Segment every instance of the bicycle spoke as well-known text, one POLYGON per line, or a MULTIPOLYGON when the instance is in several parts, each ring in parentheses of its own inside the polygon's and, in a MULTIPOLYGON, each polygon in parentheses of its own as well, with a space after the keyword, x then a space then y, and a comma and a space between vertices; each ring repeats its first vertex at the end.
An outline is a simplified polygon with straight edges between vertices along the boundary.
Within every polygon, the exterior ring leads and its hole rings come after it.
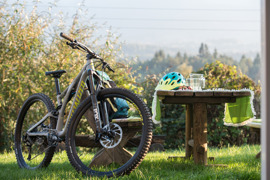
POLYGON ((48 147, 44 150, 29 160, 30 161, 34 159, 45 152, 46 151, 50 148, 50 146, 48 147))

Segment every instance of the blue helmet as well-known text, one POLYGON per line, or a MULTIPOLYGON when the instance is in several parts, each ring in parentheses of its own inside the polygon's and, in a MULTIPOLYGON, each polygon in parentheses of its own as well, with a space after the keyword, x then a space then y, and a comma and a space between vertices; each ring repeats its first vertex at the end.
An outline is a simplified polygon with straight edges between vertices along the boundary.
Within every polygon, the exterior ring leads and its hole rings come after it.
POLYGON ((181 74, 177 72, 171 72, 169 73, 162 77, 162 78, 159 82, 157 88, 156 86, 156 90, 174 90, 178 89, 181 86, 185 85, 185 80, 182 74, 181 74))

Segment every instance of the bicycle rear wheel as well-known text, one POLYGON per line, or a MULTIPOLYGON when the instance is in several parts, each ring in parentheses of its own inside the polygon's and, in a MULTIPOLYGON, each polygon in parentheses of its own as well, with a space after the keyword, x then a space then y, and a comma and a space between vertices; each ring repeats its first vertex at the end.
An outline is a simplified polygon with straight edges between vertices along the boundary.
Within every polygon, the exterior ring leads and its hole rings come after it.
MULTIPOLYGON (((106 176, 110 177, 128 174, 140 164, 148 151, 151 143, 152 135, 152 123, 149 111, 145 103, 136 95, 128 90, 117 88, 109 88, 100 91, 98 95, 98 102, 101 111, 106 112, 108 115, 110 123, 103 128, 105 131, 111 129, 107 133, 103 134, 99 141, 100 142, 95 142, 96 134, 96 128, 93 116, 92 106, 90 97, 84 100, 79 106, 75 112, 69 124, 66 136, 66 148, 69 160, 76 170, 81 172, 86 175, 95 176, 106 176), (119 101, 125 104, 124 106, 119 105, 119 101), (103 104, 103 108, 100 106, 103 104)), ((104 121, 105 116, 101 117, 104 121)), ((103 122, 103 127, 105 123, 103 122)))
MULTIPOLYGON (((56 148, 48 145, 47 137, 43 136, 28 136, 27 131, 43 118, 48 113, 54 110, 54 106, 52 102, 48 96, 38 93, 40 94, 35 94, 30 96, 24 103, 19 113, 17 120, 15 131, 15 151, 16 157, 18 164, 21 168, 34 169, 43 167, 47 167, 50 163, 52 159, 55 149, 56 148)), ((31 131, 32 132, 49 132, 50 129, 55 129, 56 125, 56 118, 48 117, 45 121, 31 131)))

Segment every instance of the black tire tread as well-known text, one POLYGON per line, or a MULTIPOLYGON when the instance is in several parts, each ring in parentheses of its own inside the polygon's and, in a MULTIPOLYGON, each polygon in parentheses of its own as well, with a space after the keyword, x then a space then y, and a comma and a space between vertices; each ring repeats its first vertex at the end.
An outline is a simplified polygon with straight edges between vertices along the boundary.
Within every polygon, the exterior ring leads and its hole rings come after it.
MULTIPOLYGON (((49 112, 55 110, 55 107, 51 99, 46 95, 42 93, 37 93, 32 95, 24 102, 24 103, 19 113, 16 124, 14 141, 15 143, 15 152, 17 161, 20 168, 28 168, 25 164, 22 155, 18 153, 22 151, 18 148, 20 148, 21 134, 21 129, 24 117, 26 114, 29 108, 34 102, 39 100, 43 102, 47 108, 49 112)), ((43 161, 35 168, 34 169, 46 167, 49 165, 53 157, 55 149, 55 147, 50 147, 46 152, 43 161)), ((53 118, 50 118, 51 123, 53 128, 55 128, 57 119, 53 118)))
MULTIPOLYGON (((98 95, 98 98, 104 96, 102 95, 117 93, 130 97, 133 96, 133 99, 137 101, 138 99, 138 104, 140 104, 143 109, 145 113, 146 118, 147 118, 145 126, 147 132, 144 134, 146 134, 143 145, 138 156, 136 157, 132 163, 126 164, 122 166, 120 171, 110 175, 104 174, 105 175, 109 177, 114 176, 119 176, 129 174, 135 169, 137 168, 142 161, 146 155, 150 147, 152 139, 152 130, 153 128, 150 111, 146 105, 139 96, 132 92, 125 89, 119 88, 108 88, 100 91, 98 95)), ((88 172, 84 172, 85 170, 81 168, 81 167, 74 159, 73 154, 70 150, 69 143, 69 131, 71 131, 73 122, 79 114, 87 104, 87 103, 91 103, 91 98, 89 97, 82 102, 80 104, 77 109, 76 109, 72 118, 69 123, 68 128, 68 132, 66 135, 66 148, 69 160, 72 165, 78 172, 82 172, 87 175, 91 175, 90 173, 88 174, 88 172)))

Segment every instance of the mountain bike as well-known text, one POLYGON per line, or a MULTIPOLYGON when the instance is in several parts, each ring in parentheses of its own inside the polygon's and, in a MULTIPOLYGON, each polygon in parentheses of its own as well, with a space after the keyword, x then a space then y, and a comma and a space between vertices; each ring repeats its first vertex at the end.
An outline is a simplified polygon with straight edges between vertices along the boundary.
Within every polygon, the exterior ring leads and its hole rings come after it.
POLYGON ((146 105, 139 96, 128 90, 116 87, 104 70, 114 71, 106 61, 86 46, 81 43, 60 32, 61 37, 67 40, 66 44, 72 48, 80 50, 86 53, 86 63, 80 72, 68 87, 61 93, 59 79, 67 71, 63 70, 51 71, 44 73, 48 76, 51 76, 55 80, 57 107, 47 95, 40 93, 31 95, 24 103, 18 115, 15 131, 15 153, 19 167, 29 169, 34 169, 46 167, 50 164, 56 148, 59 143, 65 142, 65 148, 70 162, 75 169, 85 175, 96 176, 105 176, 110 177, 128 174, 134 170, 142 161, 149 149, 152 137, 152 122, 150 113, 146 105), (100 67, 102 71, 95 70, 100 67), (69 109, 67 103, 71 104, 69 109))

